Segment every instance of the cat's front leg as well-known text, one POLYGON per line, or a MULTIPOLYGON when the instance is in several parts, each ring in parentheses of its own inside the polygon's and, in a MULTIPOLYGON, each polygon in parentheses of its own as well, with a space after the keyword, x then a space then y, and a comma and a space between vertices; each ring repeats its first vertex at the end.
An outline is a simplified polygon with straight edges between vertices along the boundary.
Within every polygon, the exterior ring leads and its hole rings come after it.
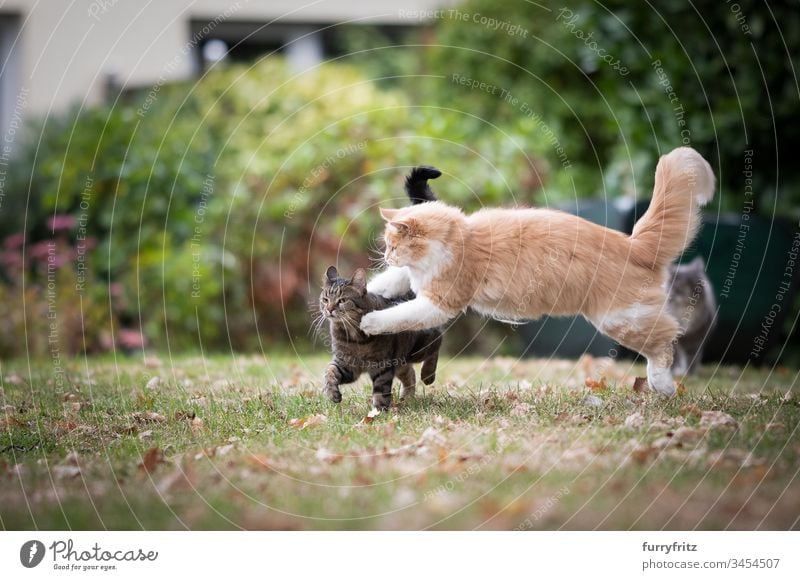
POLYGON ((396 333, 404 331, 413 331, 433 328, 443 325, 455 316, 440 307, 424 296, 419 296, 414 299, 383 310, 371 312, 363 316, 360 325, 361 330, 369 335, 396 333))
POLYGON ((325 371, 323 376, 324 386, 324 392, 328 399, 335 403, 341 402, 342 398, 339 385, 353 382, 356 377, 352 370, 345 366, 338 363, 335 360, 330 362, 325 371))
POLYGON ((395 368, 392 366, 385 367, 376 369, 370 372, 370 376, 373 382, 373 407, 381 411, 386 410, 390 407, 392 399, 392 385, 395 374, 395 368))
POLYGON ((411 288, 409 270, 405 267, 398 267, 390 266, 384 271, 380 273, 368 282, 367 288, 368 292, 374 293, 386 298, 392 298, 403 295, 409 292, 411 288))

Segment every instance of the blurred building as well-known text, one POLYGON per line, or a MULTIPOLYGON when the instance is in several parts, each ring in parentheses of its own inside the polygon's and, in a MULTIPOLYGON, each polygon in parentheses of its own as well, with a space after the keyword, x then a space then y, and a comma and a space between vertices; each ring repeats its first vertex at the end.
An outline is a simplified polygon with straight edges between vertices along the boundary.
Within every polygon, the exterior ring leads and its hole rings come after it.
POLYGON ((413 27, 432 17, 437 7, 453 4, 453 0, 403 0, 401 9, 393 0, 324 0, 305 4, 288 0, 159 0, 148 2, 125 0, 77 0, 68 4, 57 0, 5 0, 0 5, 0 125, 4 135, 27 114, 42 114, 61 110, 75 103, 94 104, 121 90, 146 87, 189 78, 200 74, 208 62, 224 58, 246 60, 274 52, 285 55, 296 68, 305 69, 332 55, 331 32, 334 25, 345 23, 377 25, 389 29, 413 27))

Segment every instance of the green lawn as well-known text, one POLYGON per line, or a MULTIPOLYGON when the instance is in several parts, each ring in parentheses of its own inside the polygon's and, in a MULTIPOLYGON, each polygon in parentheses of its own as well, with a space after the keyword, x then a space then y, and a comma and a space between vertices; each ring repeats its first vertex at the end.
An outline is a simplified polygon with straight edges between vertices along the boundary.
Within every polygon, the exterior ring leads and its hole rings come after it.
POLYGON ((0 523, 4 529, 690 529, 800 529, 800 439, 797 372, 783 369, 773 372, 710 367, 688 381, 684 392, 670 401, 631 388, 643 366, 592 358, 564 361, 465 358, 441 361, 438 382, 419 391, 419 397, 369 421, 369 389, 366 379, 343 389, 344 401, 336 407, 322 397, 319 380, 326 356, 288 358, 236 357, 73 360, 66 365, 66 382, 57 384, 49 367, 20 361, 3 364, 0 424, 0 523), (592 392, 584 382, 607 377, 608 388, 592 392))

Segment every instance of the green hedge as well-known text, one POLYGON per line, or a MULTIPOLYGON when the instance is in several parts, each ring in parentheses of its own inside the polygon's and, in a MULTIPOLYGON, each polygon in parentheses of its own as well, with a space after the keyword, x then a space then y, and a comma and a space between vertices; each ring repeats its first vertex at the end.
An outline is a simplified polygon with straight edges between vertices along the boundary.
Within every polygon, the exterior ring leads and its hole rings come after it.
MULTIPOLYGON (((533 162, 512 138, 488 130, 480 139, 473 138, 474 118, 436 107, 416 107, 400 91, 380 89, 351 66, 329 64, 295 78, 279 59, 266 59, 249 67, 231 66, 209 73, 197 83, 165 86, 130 94, 112 105, 72 112, 35 123, 13 180, 20 193, 30 192, 26 226, 27 249, 58 237, 67 257, 58 268, 66 273, 58 285, 61 337, 87 335, 86 350, 101 350, 110 346, 112 336, 136 349, 135 333, 141 331, 151 347, 177 349, 238 349, 285 342, 289 337, 302 347, 308 343, 308 303, 316 299, 319 278, 330 263, 339 263, 345 269, 370 265, 369 249, 382 229, 376 205, 404 205, 402 179, 410 166, 423 163, 437 164, 448 174, 436 183, 444 197, 467 206, 498 202, 518 193, 518 183, 533 162), (47 226, 51 216, 76 222, 54 232, 47 226), (91 313, 92 325, 80 325, 80 319, 63 313, 91 313), (88 277, 80 293, 73 278, 80 270, 88 277)), ((28 258, 24 272, 9 265, 20 259, 22 247, 8 249, 2 290, 12 310, 21 307, 23 278, 30 289, 46 286, 46 263, 28 258)), ((21 213, 2 215, 7 233, 17 234, 22 228, 21 213)), ((3 354, 22 354, 24 345, 17 340, 2 344, 3 354)), ((23 336, 22 318, 8 320, 10 336, 23 336)), ((83 341, 70 339, 61 347, 71 352, 84 349, 83 341)), ((45 354, 47 345, 30 338, 34 353, 45 354)), ((28 297, 28 308, 41 306, 41 301, 28 297)))

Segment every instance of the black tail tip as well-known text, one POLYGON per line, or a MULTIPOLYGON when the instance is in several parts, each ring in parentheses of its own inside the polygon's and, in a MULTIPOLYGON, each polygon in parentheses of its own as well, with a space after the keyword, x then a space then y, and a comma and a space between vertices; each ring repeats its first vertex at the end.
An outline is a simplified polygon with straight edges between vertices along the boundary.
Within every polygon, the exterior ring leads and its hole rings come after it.
POLYGON ((407 178, 407 180, 414 181, 423 181, 429 179, 435 179, 441 176, 442 172, 433 166, 421 165, 412 169, 407 178))
POLYGON ((405 189, 412 203, 417 204, 437 200, 436 196, 427 184, 427 179, 435 179, 441 176, 442 172, 435 167, 422 165, 413 168, 406 178, 405 183, 405 189))

